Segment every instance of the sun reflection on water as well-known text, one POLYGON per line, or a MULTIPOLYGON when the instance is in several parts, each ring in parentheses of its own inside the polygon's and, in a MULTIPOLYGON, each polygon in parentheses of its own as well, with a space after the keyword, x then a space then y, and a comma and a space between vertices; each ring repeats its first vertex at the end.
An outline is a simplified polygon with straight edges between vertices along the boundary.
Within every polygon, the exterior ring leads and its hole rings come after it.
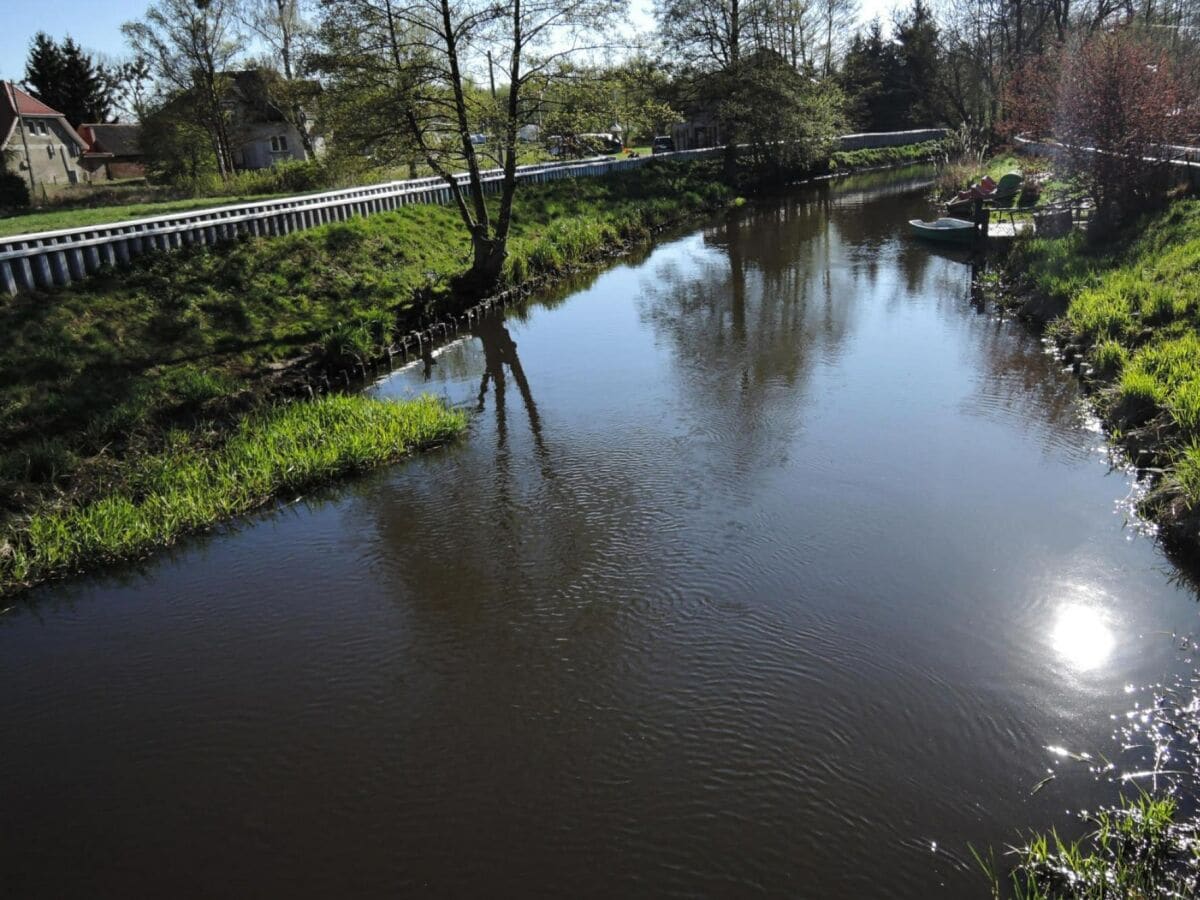
POLYGON ((1060 659, 1074 669, 1080 671, 1090 671, 1102 666, 1107 660, 1115 646, 1115 636, 1102 609, 1083 603, 1070 601, 1058 606, 1050 633, 1051 646, 1060 659))

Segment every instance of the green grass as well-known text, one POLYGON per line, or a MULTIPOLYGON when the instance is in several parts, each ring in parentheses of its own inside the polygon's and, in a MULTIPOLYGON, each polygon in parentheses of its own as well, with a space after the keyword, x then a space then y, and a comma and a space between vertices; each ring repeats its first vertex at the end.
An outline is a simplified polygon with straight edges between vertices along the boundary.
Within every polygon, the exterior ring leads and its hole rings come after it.
MULTIPOLYGON (((384 352, 398 337, 466 299, 454 296, 452 279, 469 266, 470 243, 454 208, 417 204, 400 210, 269 239, 243 239, 211 252, 199 248, 146 257, 125 270, 105 272, 69 288, 23 295, 0 302, 0 497, 0 546, 45 509, 82 508, 114 494, 143 460, 177 448, 181 440, 201 453, 277 392, 275 371, 302 361, 336 375, 384 352)), ((519 191, 504 279, 511 284, 553 275, 600 258, 618 244, 646 239, 654 229, 730 202, 733 193, 719 182, 716 164, 660 162, 616 177, 564 180, 519 191)))
POLYGON ((1118 807, 1100 812, 1088 820, 1092 830, 1080 841, 1065 841, 1055 831, 1032 835, 1025 845, 1015 850, 1016 861, 1006 880, 994 855, 976 857, 991 884, 993 898, 1010 897, 1022 900, 1103 900, 1193 896, 1196 888, 1196 865, 1200 860, 1200 852, 1177 820, 1177 807, 1174 799, 1141 794, 1132 800, 1123 799, 1118 807))
POLYGON ((121 204, 108 206, 58 209, 26 213, 21 215, 0 218, 0 237, 104 224, 183 211, 229 205, 283 196, 279 194, 194 198, 147 203, 121 204))
POLYGON ((326 396, 317 399, 272 407, 244 419, 223 445, 209 451, 196 448, 185 436, 175 435, 165 450, 138 459, 120 488, 90 502, 38 512, 9 533, 0 553, 0 591, 95 564, 130 558, 171 543, 181 535, 256 508, 284 492, 293 493, 330 479, 399 459, 409 453, 450 439, 466 427, 466 416, 428 397, 396 403, 362 396, 326 396))
MULTIPOLYGON (((1101 399, 1115 424, 1123 430, 1154 421, 1158 436, 1154 450, 1167 471, 1164 487, 1181 493, 1185 508, 1200 510, 1200 482, 1194 476, 1194 444, 1200 440, 1200 200, 1175 202, 1167 211, 1146 219, 1109 246, 1091 249, 1082 233, 1059 239, 1030 240, 1016 247, 1009 263, 1009 270, 1020 274, 1034 291, 1067 301, 1067 312, 1056 332, 1083 345, 1097 376, 1113 385, 1101 399), (1173 476, 1170 471, 1187 460, 1189 473, 1173 476)), ((1148 509, 1180 508, 1155 494, 1148 509)))
MULTIPOLYGON (((61 186, 51 194, 42 209, 0 219, 0 237, 104 224, 189 210, 208 208, 432 175, 427 165, 362 169, 359 165, 316 160, 305 162, 289 162, 267 169, 242 171, 226 181, 214 175, 201 176, 194 182, 177 185, 148 185, 144 178, 125 182, 99 182, 89 185, 61 186)), ((522 165, 554 159, 539 144, 521 144, 518 161, 522 165)), ((499 167, 499 162, 492 158, 490 145, 482 148, 481 167, 499 167)))
POLYGON ((942 141, 930 141, 925 143, 879 148, 869 148, 837 152, 832 155, 829 165, 830 171, 838 171, 919 161, 934 158, 943 151, 942 141))

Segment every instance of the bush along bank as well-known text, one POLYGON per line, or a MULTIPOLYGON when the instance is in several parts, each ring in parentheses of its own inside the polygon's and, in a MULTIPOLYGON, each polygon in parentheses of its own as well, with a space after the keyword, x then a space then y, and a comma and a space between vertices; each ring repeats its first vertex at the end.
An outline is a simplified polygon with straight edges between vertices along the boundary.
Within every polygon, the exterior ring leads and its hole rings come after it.
MULTIPOLYGON (((272 491, 292 488, 285 480, 264 494, 259 476, 250 502, 231 478, 209 472, 196 494, 167 488, 152 508, 179 524, 156 532, 144 517, 145 467, 195 480, 195 459, 242 453, 270 440, 281 397, 313 398, 323 388, 346 385, 375 360, 419 348, 413 330, 445 333, 478 298, 455 295, 454 278, 468 267, 471 247, 454 208, 415 206, 272 239, 245 239, 208 251, 193 249, 150 257, 67 289, 27 294, 0 303, 0 330, 8 339, 0 350, 0 593, 11 592, 46 577, 146 551, 183 533, 261 504, 272 491), (177 501, 183 512, 165 514, 177 501)), ((503 284, 504 292, 556 277, 646 240, 660 228, 730 203, 734 192, 719 181, 717 163, 660 163, 608 178, 564 180, 519 191, 503 284)), ((383 463, 430 442, 422 438, 377 447, 376 460, 383 463)), ((357 456, 353 465, 327 465, 315 479, 328 478, 366 465, 357 456)), ((273 453, 301 452, 302 443, 279 443, 273 453)))
POLYGON ((1150 488, 1140 504, 1140 513, 1159 526, 1166 544, 1191 559, 1200 558, 1200 201, 1187 200, 1151 217, 1103 248, 1090 247, 1082 234, 1017 243, 1004 266, 1006 285, 1000 300, 1024 316, 1047 324, 1048 332, 1083 377, 1114 442, 1126 451, 1131 461, 1151 478, 1150 488))
POLYGON ((833 173, 851 172, 869 168, 887 167, 929 161, 943 157, 946 151, 945 141, 929 141, 924 143, 877 148, 868 148, 836 152, 831 156, 828 166, 829 171, 833 173))

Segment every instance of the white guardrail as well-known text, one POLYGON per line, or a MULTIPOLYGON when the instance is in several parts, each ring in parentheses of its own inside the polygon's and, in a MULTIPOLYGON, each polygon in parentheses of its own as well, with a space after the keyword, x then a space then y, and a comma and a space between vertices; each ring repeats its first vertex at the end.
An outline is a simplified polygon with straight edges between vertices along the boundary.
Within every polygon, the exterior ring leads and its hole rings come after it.
MULTIPOLYGON (((209 246, 241 236, 275 236, 415 204, 446 204, 453 201, 448 184, 437 176, 269 200, 192 210, 159 216, 0 238, 0 288, 8 294, 67 285, 85 278, 102 267, 124 265, 137 256, 194 245, 209 246)), ((566 178, 599 176, 636 168, 653 159, 689 160, 720 153, 721 147, 628 158, 601 157, 579 161, 518 166, 519 182, 542 183, 566 178)), ((842 150, 906 145, 940 139, 946 133, 942 128, 917 131, 846 135, 838 139, 842 150)), ((503 170, 495 169, 482 172, 485 192, 497 193, 502 185, 503 170)), ((469 178, 464 172, 455 176, 464 186, 469 178)))
MULTIPOLYGON (((1200 148, 1190 146, 1172 145, 1158 145, 1163 155, 1156 157, 1142 157, 1142 161, 1152 165, 1164 164, 1185 170, 1190 178, 1194 181, 1200 173, 1200 148)), ((1089 146, 1074 146, 1051 140, 1036 140, 1020 135, 1014 135, 1013 142, 1019 150, 1038 156, 1058 157, 1073 151, 1091 155, 1107 152, 1089 146)))

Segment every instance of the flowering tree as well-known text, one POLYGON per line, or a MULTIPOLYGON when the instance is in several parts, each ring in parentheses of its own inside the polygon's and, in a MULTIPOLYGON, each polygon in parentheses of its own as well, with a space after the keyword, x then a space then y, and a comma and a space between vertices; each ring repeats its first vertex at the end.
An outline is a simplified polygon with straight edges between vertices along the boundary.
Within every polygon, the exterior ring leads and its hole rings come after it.
POLYGON ((1063 154, 1070 170, 1081 178, 1097 204, 1096 226, 1105 231, 1162 198, 1169 173, 1168 162, 1179 154, 1177 146, 1188 139, 1195 121, 1193 104, 1165 53, 1149 45, 1128 28, 1095 35, 1078 46, 1056 48, 1023 65, 1011 81, 1006 98, 1008 130, 1056 137, 1064 146, 1063 154))

